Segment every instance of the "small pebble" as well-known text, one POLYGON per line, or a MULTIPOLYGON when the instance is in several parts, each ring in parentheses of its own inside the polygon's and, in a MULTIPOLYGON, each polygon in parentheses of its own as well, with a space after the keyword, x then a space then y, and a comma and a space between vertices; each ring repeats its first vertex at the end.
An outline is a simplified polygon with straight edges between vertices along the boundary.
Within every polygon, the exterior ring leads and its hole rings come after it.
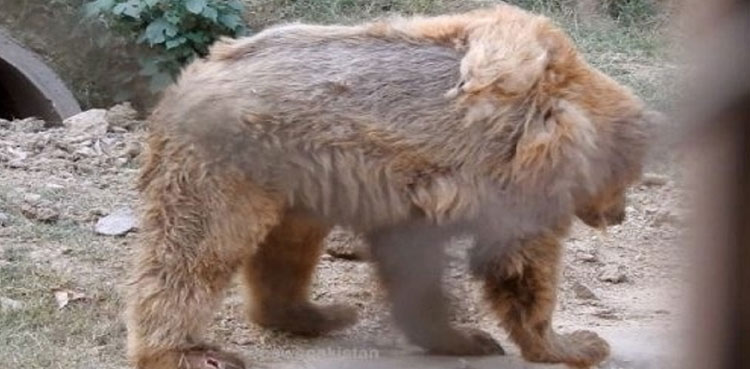
POLYGON ((24 305, 23 302, 8 298, 0 296, 0 311, 15 311, 23 309, 24 305))
POLYGON ((661 175, 652 173, 648 173, 643 175, 641 182, 643 185, 651 187, 660 187, 666 185, 668 182, 668 177, 661 175))
POLYGON ((598 257, 594 254, 588 252, 580 251, 576 253, 576 259, 580 261, 593 263, 598 261, 598 257))
POLYGON ((615 284, 626 282, 628 280, 625 268, 620 265, 607 265, 600 269, 598 277, 599 281, 615 284))
POLYGON ((599 300, 598 296, 588 287, 576 281, 573 285, 572 289, 575 294, 577 298, 584 300, 599 300))

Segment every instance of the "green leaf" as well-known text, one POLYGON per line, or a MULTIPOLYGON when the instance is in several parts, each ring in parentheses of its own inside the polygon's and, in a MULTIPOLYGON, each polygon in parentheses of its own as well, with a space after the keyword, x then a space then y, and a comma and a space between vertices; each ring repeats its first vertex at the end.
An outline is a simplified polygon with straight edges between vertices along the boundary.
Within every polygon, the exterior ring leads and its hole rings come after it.
POLYGON ((206 5, 206 0, 186 0, 185 3, 185 8, 189 11, 194 14, 201 14, 206 5))
POLYGON ((129 0, 123 3, 119 3, 113 7, 113 13, 116 15, 125 15, 137 19, 139 19, 144 6, 145 5, 138 0, 129 0))
POLYGON ((150 46, 163 43, 166 41, 166 36, 172 37, 176 34, 178 30, 173 24, 169 23, 166 19, 162 17, 155 20, 149 24, 144 32, 145 38, 148 42, 150 46))
POLYGON ((64 2, 78 2, 83 5, 81 11, 89 16, 101 17, 106 16, 104 24, 117 35, 125 35, 131 42, 151 46, 153 50, 140 60, 141 68, 139 73, 130 73, 130 78, 144 78, 148 80, 150 90, 159 91, 172 82, 182 66, 194 59, 206 54, 209 46, 219 35, 228 35, 235 36, 247 34, 248 28, 242 16, 246 0, 49 0, 64 2))
POLYGON ((84 16, 89 17, 94 16, 111 9, 114 5, 114 0, 97 0, 86 3, 84 6, 84 16))
POLYGON ((179 30, 178 29, 178 28, 170 24, 170 26, 166 28, 165 33, 168 37, 172 37, 176 36, 179 30))
POLYGON ((180 23, 181 19, 180 15, 176 10, 172 9, 170 9, 164 13, 164 18, 172 24, 176 25, 180 23))
POLYGON ((186 38, 193 42, 198 44, 202 44, 207 42, 209 41, 209 37, 204 33, 200 32, 189 32, 184 35, 186 38))
POLYGON ((112 10, 115 15, 122 15, 124 11, 126 6, 125 3, 118 3, 118 4, 114 6, 112 10))
POLYGON ((235 14, 222 14, 219 18, 219 23, 230 29, 234 31, 235 30, 244 25, 244 21, 241 17, 235 14))
POLYGON ((238 0, 229 0, 227 3, 228 6, 233 9, 241 12, 242 11, 244 10, 244 4, 242 1, 238 0))
POLYGON ((187 42, 187 38, 185 37, 176 37, 178 38, 171 39, 167 41, 166 41, 165 45, 167 50, 169 50, 177 47, 187 42))
POLYGON ((211 7, 208 6, 204 8, 202 13, 201 14, 203 17, 211 20, 215 23, 217 23, 217 20, 218 14, 217 10, 211 7))

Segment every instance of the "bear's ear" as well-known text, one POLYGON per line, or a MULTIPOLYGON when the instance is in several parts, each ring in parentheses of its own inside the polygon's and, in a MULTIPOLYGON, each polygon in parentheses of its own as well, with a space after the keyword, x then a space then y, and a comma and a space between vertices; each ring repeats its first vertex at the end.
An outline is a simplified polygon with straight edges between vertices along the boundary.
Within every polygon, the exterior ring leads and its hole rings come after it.
POLYGON ((519 181, 533 180, 544 173, 557 173, 561 167, 574 163, 578 167, 573 169, 586 172, 588 164, 588 159, 596 148, 596 129, 587 116, 574 105, 563 100, 550 102, 548 106, 542 107, 525 122, 523 133, 517 143, 512 167, 515 179, 519 181))
POLYGON ((501 50, 501 47, 488 47, 484 45, 478 46, 470 46, 469 50, 461 62, 461 78, 457 87, 462 93, 475 94, 481 91, 490 89, 495 90, 503 95, 512 96, 520 95, 530 90, 543 75, 548 61, 546 53, 540 50, 501 50))
POLYGON ((558 37, 549 37, 546 33, 551 26, 545 17, 528 16, 518 19, 505 19, 495 22, 488 22, 471 30, 467 37, 467 49, 460 63, 460 82, 449 94, 455 96, 462 94, 476 94, 482 91, 493 90, 501 95, 510 97, 524 94, 533 88, 540 79, 544 78, 552 57, 556 54, 558 37))

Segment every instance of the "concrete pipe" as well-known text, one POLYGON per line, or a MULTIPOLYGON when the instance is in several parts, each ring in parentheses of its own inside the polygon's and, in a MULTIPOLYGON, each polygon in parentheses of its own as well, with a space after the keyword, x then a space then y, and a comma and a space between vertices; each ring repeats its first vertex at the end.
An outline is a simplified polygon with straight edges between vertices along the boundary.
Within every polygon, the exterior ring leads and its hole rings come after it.
POLYGON ((0 118, 6 119, 23 118, 34 116, 53 124, 80 112, 80 107, 73 95, 54 71, 43 62, 42 58, 13 39, 0 27, 0 118))

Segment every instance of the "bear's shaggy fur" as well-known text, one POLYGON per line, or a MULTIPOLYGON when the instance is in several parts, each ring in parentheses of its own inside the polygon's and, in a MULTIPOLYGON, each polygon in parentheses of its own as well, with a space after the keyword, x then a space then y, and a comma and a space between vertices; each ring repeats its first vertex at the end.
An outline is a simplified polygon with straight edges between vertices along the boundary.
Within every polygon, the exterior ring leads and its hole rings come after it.
POLYGON ((366 235, 382 280, 392 300, 394 318, 411 340, 434 353, 465 355, 503 352, 491 337, 479 330, 462 330, 451 325, 440 282, 443 240, 459 232, 473 233, 477 242, 470 255, 472 272, 484 282, 487 299, 527 360, 585 366, 596 364, 608 355, 608 344, 590 331, 558 336, 552 329, 561 243, 575 215, 596 228, 623 220, 624 190, 640 176, 649 113, 632 93, 586 63, 566 36, 547 19, 507 5, 468 13, 430 18, 401 18, 353 26, 287 25, 267 30, 247 39, 217 42, 208 57, 187 67, 177 83, 167 91, 150 118, 150 131, 138 187, 145 201, 142 222, 143 238, 129 288, 127 316, 130 358, 136 367, 145 369, 242 367, 242 361, 202 341, 201 334, 221 300, 222 293, 235 273, 241 270, 247 289, 249 318, 260 324, 302 334, 320 334, 353 323, 355 311, 345 306, 318 306, 309 301, 308 288, 324 237, 334 223, 350 227, 366 235))

